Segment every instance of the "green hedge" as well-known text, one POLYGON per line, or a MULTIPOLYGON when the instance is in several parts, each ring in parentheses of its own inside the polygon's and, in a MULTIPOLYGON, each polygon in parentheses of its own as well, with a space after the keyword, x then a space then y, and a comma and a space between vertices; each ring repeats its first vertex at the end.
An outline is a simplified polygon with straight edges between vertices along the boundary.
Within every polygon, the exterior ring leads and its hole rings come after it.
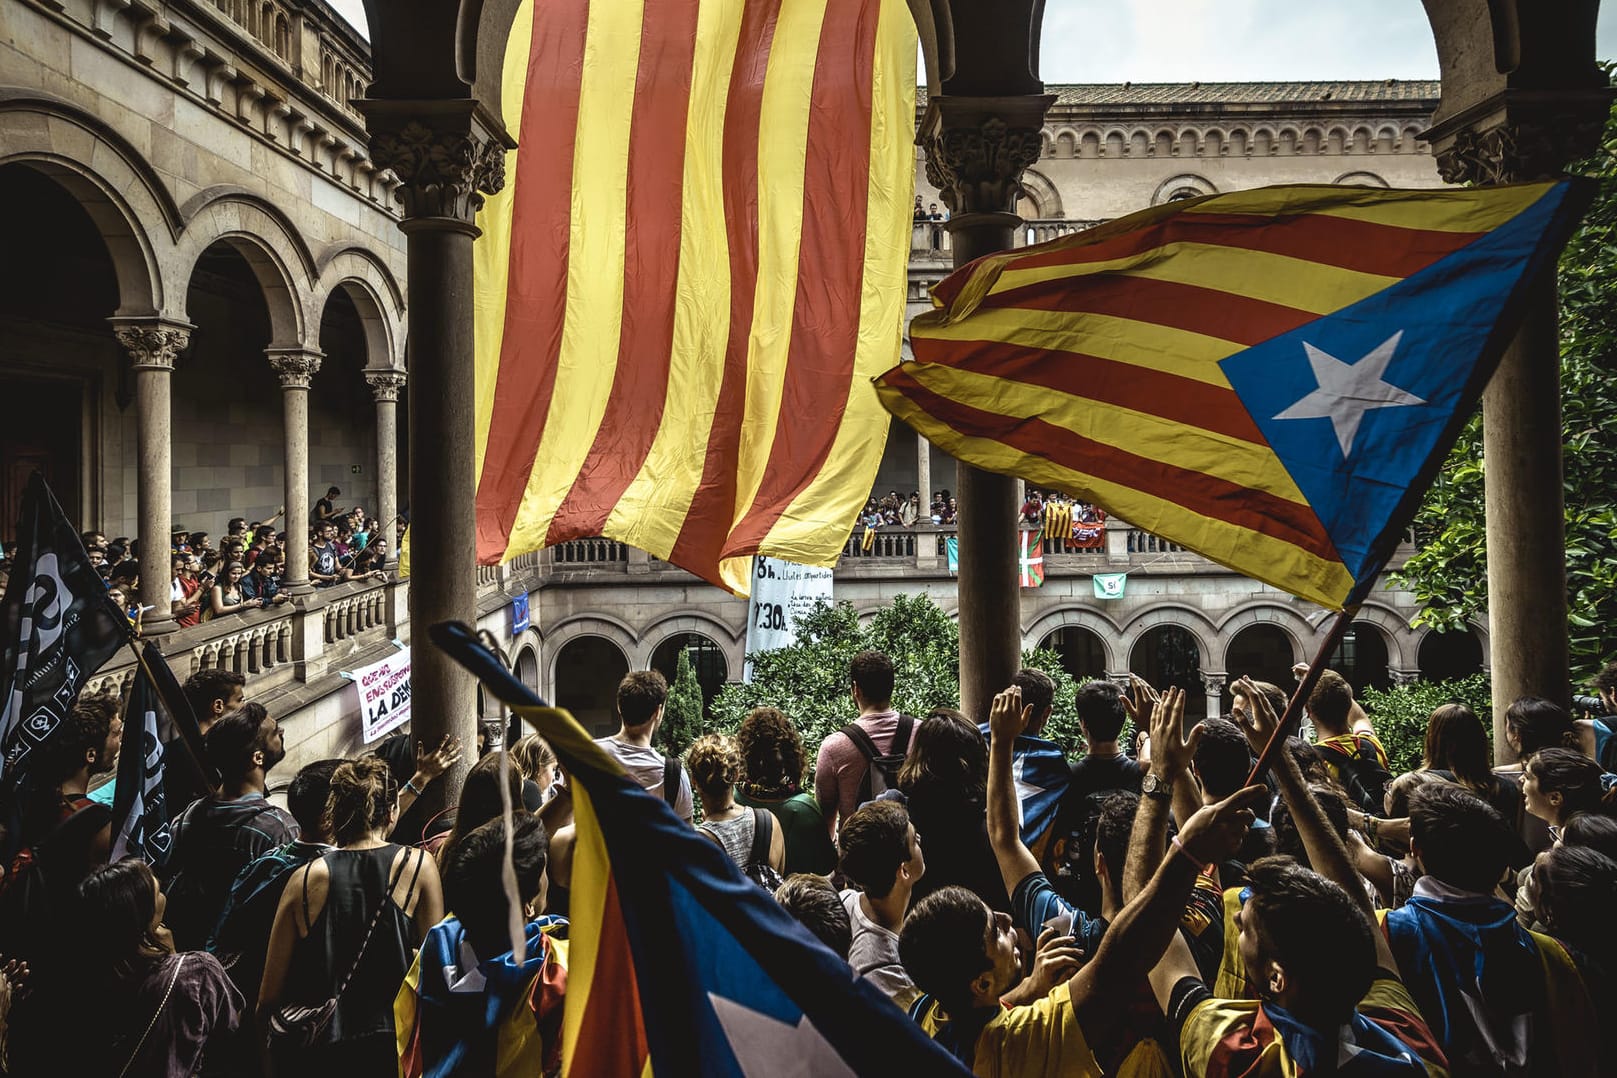
POLYGON ((1490 683, 1486 675, 1478 674, 1461 679, 1396 686, 1387 690, 1364 689, 1359 700, 1374 723, 1377 733, 1386 748, 1394 775, 1416 769, 1421 765, 1428 718, 1437 707, 1455 701, 1465 703, 1477 714, 1492 735, 1492 712, 1490 683))

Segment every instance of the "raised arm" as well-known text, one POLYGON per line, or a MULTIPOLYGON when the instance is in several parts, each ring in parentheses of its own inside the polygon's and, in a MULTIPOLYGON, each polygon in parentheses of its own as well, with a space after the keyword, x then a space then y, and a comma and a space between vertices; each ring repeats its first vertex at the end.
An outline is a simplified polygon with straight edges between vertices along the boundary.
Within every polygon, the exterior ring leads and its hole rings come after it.
POLYGON ((1013 777, 1013 745, 1031 717, 1031 707, 1023 707, 1020 687, 1013 686, 995 695, 989 718, 991 735, 987 792, 987 821, 990 840, 1007 894, 1014 894, 1020 881, 1039 870, 1037 861, 1021 841, 1017 794, 1013 777))
MULTIPOLYGON (((1273 771, 1313 870, 1342 887, 1375 925, 1374 907, 1364 889, 1349 852, 1306 783, 1290 753, 1282 751, 1274 755, 1273 771)), ((1236 683, 1236 691, 1246 696, 1250 705, 1239 720, 1254 751, 1260 752, 1278 727, 1278 719, 1264 694, 1246 677, 1236 683)), ((1383 932, 1373 932, 1377 943, 1378 964, 1395 971, 1397 967, 1383 932)))
MULTIPOLYGON (((1169 802, 1188 804, 1194 796, 1188 767, 1201 738, 1201 726, 1193 728, 1188 739, 1182 733, 1185 694, 1182 689, 1169 688, 1148 712, 1152 755, 1146 787, 1156 786, 1158 792, 1143 793, 1123 878, 1123 901, 1129 902, 1144 889, 1158 865, 1164 846, 1169 802)), ((1188 820, 1196 809, 1192 807, 1180 817, 1188 820)))

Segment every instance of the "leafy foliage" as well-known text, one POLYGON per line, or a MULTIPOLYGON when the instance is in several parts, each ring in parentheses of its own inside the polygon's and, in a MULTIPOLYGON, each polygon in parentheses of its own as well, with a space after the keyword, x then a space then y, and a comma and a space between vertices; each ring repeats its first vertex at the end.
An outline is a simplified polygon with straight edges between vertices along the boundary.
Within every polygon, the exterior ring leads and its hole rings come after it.
MULTIPOLYGON (((1609 284, 1617 275, 1617 112, 1614 108, 1598 152, 1570 171, 1599 178, 1599 194, 1561 259, 1559 280, 1567 573, 1572 673, 1580 679, 1591 675, 1617 648, 1617 478, 1617 428, 1605 414, 1607 399, 1617 378, 1617 292, 1609 284)), ((1458 628, 1487 609, 1481 416, 1467 424, 1414 522, 1417 553, 1394 578, 1414 593, 1423 610, 1418 622, 1441 629, 1458 628)))
POLYGON ((674 682, 670 687, 660 731, 664 752, 681 757, 703 730, 703 694, 687 647, 679 651, 674 682))
MULTIPOLYGON (((776 706, 792 717, 809 751, 811 763, 821 741, 857 717, 849 689, 849 663, 853 655, 864 649, 879 649, 892 659, 895 669, 894 707, 902 712, 920 717, 936 707, 959 706, 958 627, 929 597, 899 595, 862 627, 851 603, 821 604, 798 618, 795 645, 752 655, 753 677, 751 684, 725 684, 712 707, 712 718, 703 730, 734 732, 752 707, 776 706)), ((1056 683, 1054 711, 1045 735, 1070 752, 1081 743, 1073 701, 1076 684, 1062 667, 1058 653, 1045 649, 1024 654, 1024 665, 1046 671, 1056 683)))
POLYGON ((1477 674, 1461 679, 1394 686, 1388 690, 1364 689, 1359 695, 1360 702, 1372 719, 1377 733, 1387 751, 1393 774, 1398 774, 1421 767, 1428 718, 1437 707, 1455 701, 1467 704, 1489 729, 1491 740, 1492 716, 1491 691, 1487 675, 1477 674))

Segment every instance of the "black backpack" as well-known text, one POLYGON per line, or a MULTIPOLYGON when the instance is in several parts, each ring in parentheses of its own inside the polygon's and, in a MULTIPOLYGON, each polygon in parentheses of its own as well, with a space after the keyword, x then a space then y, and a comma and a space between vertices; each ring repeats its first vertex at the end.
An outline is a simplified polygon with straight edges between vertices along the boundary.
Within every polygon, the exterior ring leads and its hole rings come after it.
POLYGON ((897 788, 899 771, 906 757, 911 738, 914 721, 912 716, 901 714, 890 746, 894 751, 884 754, 879 753, 873 740, 865 730, 856 724, 850 724, 842 728, 842 732, 856 746, 867 761, 867 767, 861 782, 856 805, 862 805, 874 799, 887 790, 897 788))
POLYGON ((1356 808, 1369 815, 1385 818, 1385 791, 1393 776, 1380 762, 1374 743, 1364 737, 1355 735, 1355 751, 1351 754, 1323 743, 1316 746, 1327 763, 1336 769, 1338 779, 1356 808))

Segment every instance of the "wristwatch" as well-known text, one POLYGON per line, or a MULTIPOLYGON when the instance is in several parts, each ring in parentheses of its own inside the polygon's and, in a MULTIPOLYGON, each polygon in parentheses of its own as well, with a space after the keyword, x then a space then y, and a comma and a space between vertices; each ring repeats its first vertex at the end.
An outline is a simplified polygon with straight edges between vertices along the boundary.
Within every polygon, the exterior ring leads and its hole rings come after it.
POLYGON ((1140 791, 1143 796, 1165 801, 1171 801, 1172 795, 1171 784, 1165 783, 1153 772, 1148 772, 1142 777, 1140 791))

